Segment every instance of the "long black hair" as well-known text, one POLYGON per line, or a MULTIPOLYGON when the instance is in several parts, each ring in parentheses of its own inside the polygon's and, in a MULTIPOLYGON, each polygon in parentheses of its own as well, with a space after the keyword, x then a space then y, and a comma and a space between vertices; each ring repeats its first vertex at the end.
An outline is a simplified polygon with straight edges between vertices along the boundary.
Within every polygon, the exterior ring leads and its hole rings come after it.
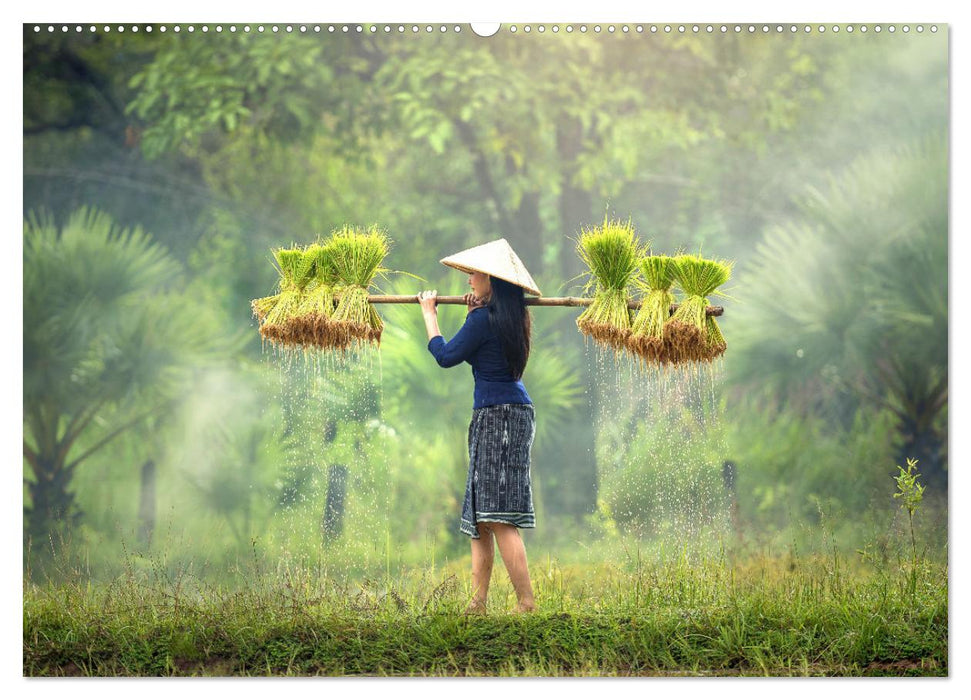
POLYGON ((527 363, 530 351, 531 317, 526 306, 523 288, 490 275, 491 287, 491 294, 488 306, 490 328, 499 338, 504 355, 509 365, 514 379, 521 379, 527 363))

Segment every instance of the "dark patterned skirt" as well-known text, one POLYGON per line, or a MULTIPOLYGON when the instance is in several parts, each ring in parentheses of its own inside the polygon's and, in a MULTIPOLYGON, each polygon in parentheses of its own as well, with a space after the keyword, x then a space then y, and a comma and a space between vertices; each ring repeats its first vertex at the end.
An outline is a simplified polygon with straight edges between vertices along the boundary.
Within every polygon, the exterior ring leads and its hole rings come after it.
POLYGON ((469 457, 469 468, 459 530, 475 539, 479 538, 477 522, 494 522, 510 524, 520 528, 535 528, 530 472, 530 455, 535 432, 535 413, 532 404, 503 404, 474 409, 468 433, 469 457))

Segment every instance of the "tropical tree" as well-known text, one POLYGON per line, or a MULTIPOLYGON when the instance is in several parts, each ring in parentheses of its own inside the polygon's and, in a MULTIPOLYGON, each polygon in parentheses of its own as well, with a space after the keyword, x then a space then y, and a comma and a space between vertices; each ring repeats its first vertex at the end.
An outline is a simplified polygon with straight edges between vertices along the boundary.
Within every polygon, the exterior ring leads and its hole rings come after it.
POLYGON ((834 424, 849 424, 859 406, 868 404, 891 411, 896 416, 899 460, 920 459, 929 483, 946 485, 946 413, 948 389, 948 327, 947 304, 948 189, 947 146, 944 138, 929 138, 914 145, 861 158, 822 190, 811 189, 800 203, 800 216, 768 229, 755 257, 739 277, 738 287, 745 292, 731 322, 734 351, 725 361, 734 385, 762 391, 797 411, 827 416, 834 424))
POLYGON ((111 442, 151 418, 171 411, 179 396, 184 376, 218 345, 207 331, 205 313, 173 290, 181 268, 144 230, 119 228, 107 214, 84 208, 77 210, 60 229, 46 215, 29 216, 24 224, 24 297, 23 450, 27 468, 26 534, 43 537, 59 526, 78 522, 81 512, 71 491, 71 483, 79 467, 111 442))

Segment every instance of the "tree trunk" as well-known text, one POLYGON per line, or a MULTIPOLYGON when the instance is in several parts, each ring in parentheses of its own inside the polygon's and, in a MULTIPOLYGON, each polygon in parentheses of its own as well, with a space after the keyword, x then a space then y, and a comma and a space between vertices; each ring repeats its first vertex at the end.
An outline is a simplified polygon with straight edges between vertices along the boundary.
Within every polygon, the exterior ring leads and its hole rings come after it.
POLYGON ((593 201, 590 193, 573 185, 573 167, 583 148, 583 132, 581 123, 575 119, 562 119, 557 125, 557 143, 560 161, 562 165, 561 188, 558 207, 559 211, 560 231, 563 244, 560 253, 560 275, 563 280, 571 280, 584 270, 583 264, 579 259, 571 242, 579 235, 581 226, 593 224, 593 201))
POLYGON ((335 464, 330 466, 328 472, 328 483, 323 523, 323 528, 325 544, 340 538, 343 532, 345 503, 348 468, 344 465, 335 464))
POLYGON ((139 527, 138 531, 140 540, 145 546, 150 546, 155 527, 156 513, 156 466, 154 460, 148 460, 141 467, 141 485, 139 509, 138 515, 139 527))
POLYGON ((50 539, 55 536, 57 545, 66 536, 71 526, 75 525, 81 517, 81 513, 74 505, 74 494, 67 491, 72 474, 65 466, 63 460, 40 456, 33 468, 34 481, 28 483, 31 505, 24 508, 27 519, 27 531, 24 535, 33 539, 35 544, 43 543, 46 550, 50 539))

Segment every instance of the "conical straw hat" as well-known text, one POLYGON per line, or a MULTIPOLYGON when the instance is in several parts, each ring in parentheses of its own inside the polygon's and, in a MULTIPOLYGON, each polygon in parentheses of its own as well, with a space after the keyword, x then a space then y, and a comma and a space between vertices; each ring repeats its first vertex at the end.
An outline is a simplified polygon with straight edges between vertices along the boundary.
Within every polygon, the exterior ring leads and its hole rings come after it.
POLYGON ((539 289, 523 263, 506 240, 503 238, 464 250, 442 259, 441 263, 467 273, 475 271, 484 273, 521 287, 526 291, 537 296, 541 296, 539 289))

